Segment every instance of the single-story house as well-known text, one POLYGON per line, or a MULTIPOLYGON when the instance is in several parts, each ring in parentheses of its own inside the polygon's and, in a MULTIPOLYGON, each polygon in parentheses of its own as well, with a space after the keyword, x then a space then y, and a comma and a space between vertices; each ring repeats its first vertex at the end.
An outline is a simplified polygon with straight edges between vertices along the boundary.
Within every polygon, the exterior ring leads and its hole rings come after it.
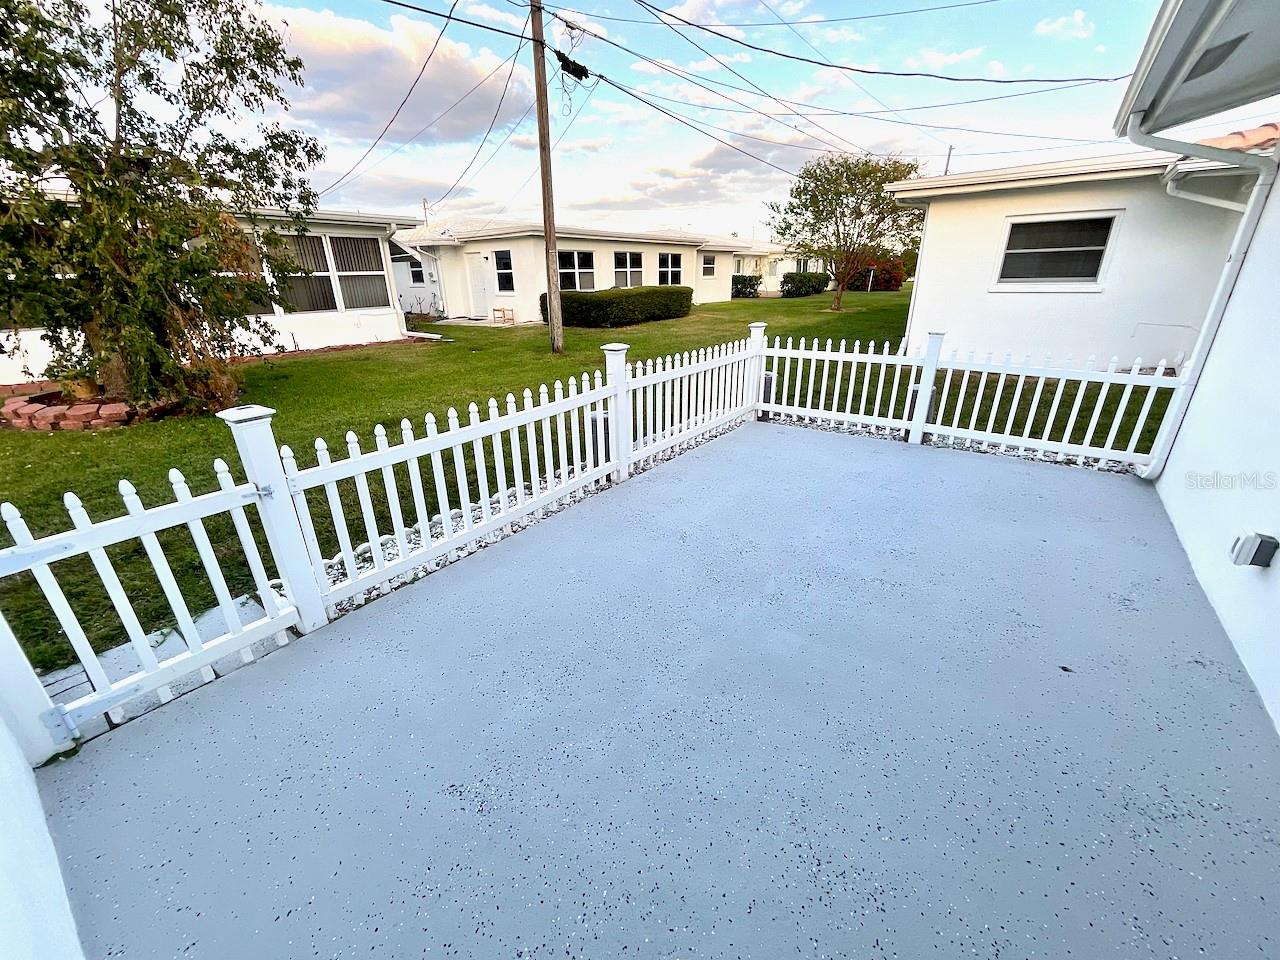
POLYGON ((1009 354, 1081 362, 1094 354, 1103 365, 1114 355, 1123 363, 1186 357, 1193 347, 1255 175, 1251 170, 1171 153, 1146 151, 1138 155, 1115 156, 905 180, 887 186, 900 203, 925 209, 925 222, 906 335, 912 349, 925 343, 929 331, 946 331, 948 349, 1009 354))
MULTIPOLYGON (((527 222, 468 220, 398 231, 395 235, 393 261, 402 308, 411 311, 433 312, 443 317, 521 323, 541 322, 540 297, 547 291, 542 223, 527 222)), ((653 285, 681 285, 693 288, 695 304, 730 300, 734 254, 746 243, 735 238, 717 239, 675 231, 621 231, 590 227, 557 226, 560 289, 586 291, 653 285)))
POLYGON ((774 243, 750 241, 748 246, 734 256, 733 273, 762 277, 759 290, 762 295, 775 295, 780 292, 782 276, 790 272, 816 272, 824 269, 820 262, 811 258, 798 257, 787 252, 785 248, 774 243))
MULTIPOLYGON (((295 259, 314 273, 281 278, 296 307, 288 313, 274 303, 270 319, 277 333, 277 345, 287 351, 390 341, 405 338, 404 319, 395 285, 388 240, 401 220, 383 215, 317 210, 308 218, 306 234, 288 239, 295 259)), ((0 384, 20 384, 40 379, 53 354, 39 327, 0 334, 0 384)), ((253 217, 259 225, 284 223, 280 210, 262 209, 253 211, 253 217)), ((246 229, 253 228, 249 216, 237 218, 246 229)))

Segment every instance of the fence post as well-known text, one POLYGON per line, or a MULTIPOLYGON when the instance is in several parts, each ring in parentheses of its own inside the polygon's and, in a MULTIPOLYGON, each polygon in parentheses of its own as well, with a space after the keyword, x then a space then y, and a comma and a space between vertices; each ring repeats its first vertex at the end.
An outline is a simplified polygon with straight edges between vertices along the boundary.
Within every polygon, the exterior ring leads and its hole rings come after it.
POLYGON ((322 573, 313 568, 300 522, 292 501, 271 424, 274 409, 260 405, 242 405, 219 412, 217 416, 228 424, 248 480, 258 488, 260 512, 269 548, 287 592, 300 617, 299 632, 305 634, 327 623, 328 617, 317 579, 322 573))
POLYGON ((921 368, 920 380, 916 388, 908 438, 908 442, 918 445, 922 442, 935 387, 935 382, 944 334, 940 332, 929 332, 927 346, 921 368))
POLYGON ((74 747, 71 729, 48 722, 55 716, 55 707, 27 659, 10 627, 0 613, 0 722, 7 726, 31 766, 37 766, 56 754, 74 747))
POLYGON ((748 400, 747 413, 751 415, 759 415, 763 397, 765 358, 764 354, 767 339, 765 333, 767 323, 760 321, 748 324, 750 332, 748 343, 748 347, 751 358, 748 376, 748 400))
POLYGON ((608 434, 610 445, 610 455, 614 459, 615 467, 612 475, 615 482, 619 482, 629 476, 632 447, 632 397, 626 369, 626 356, 629 346, 621 343, 610 343, 602 346, 606 361, 606 383, 613 391, 609 406, 609 417, 608 434))

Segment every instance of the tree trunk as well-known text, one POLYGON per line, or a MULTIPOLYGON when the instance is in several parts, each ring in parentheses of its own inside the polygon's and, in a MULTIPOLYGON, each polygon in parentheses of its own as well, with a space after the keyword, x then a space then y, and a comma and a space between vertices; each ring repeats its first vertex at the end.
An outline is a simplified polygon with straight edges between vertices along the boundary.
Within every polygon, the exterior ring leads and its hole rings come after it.
POLYGON ((88 345, 97 363, 97 372, 96 381, 102 389, 105 396, 114 399, 129 399, 130 383, 124 358, 119 350, 110 349, 106 344, 98 320, 93 320, 84 324, 83 331, 88 345))
POLYGON ((831 308, 832 311, 838 311, 842 310, 842 298, 846 285, 837 279, 834 297, 831 308))

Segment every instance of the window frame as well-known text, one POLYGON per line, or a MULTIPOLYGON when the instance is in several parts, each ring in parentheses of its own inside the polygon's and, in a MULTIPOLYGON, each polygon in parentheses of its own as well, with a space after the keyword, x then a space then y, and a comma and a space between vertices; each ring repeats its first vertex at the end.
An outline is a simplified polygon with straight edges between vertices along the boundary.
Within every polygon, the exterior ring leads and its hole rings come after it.
POLYGON ((596 281, 595 250, 587 249, 570 249, 564 250, 557 248, 557 271, 560 281, 560 289, 581 292, 595 292, 600 289, 596 281), (574 265, 570 270, 561 266, 559 258, 565 255, 572 255, 574 265), (581 283, 581 277, 585 272, 592 275, 592 285, 588 288, 584 288, 581 283), (564 274, 572 274, 574 278, 574 287, 565 287, 564 280, 564 274), (584 255, 590 257, 591 266, 583 267, 580 258, 584 255))
POLYGON ((1124 213, 1124 208, 1113 208, 1012 215, 1005 218, 1000 243, 996 251, 987 292, 993 293, 1100 293, 1104 291, 1124 213), (1112 222, 1099 264, 1097 276, 1095 280, 1002 280, 1001 275, 1013 227, 1022 223, 1040 223, 1098 219, 1110 218, 1112 222))
POLYGON ((714 278, 716 274, 717 259, 715 253, 702 253, 700 256, 700 275, 704 278, 714 278), (708 274, 708 267, 711 269, 708 274))
POLYGON ((657 285, 662 286, 683 286, 683 257, 681 252, 659 251, 658 257, 657 285), (663 268, 662 261, 665 256, 669 265, 663 268), (673 266, 671 258, 675 258, 678 265, 673 266), (667 279, 663 279, 665 273, 667 279))
POLYGON ((490 250, 490 259, 493 267, 495 280, 494 295, 507 297, 516 295, 516 288, 513 249, 505 248, 490 250), (498 254, 505 254, 510 265, 508 269, 499 268, 498 254), (510 283, 510 289, 502 289, 502 279, 504 275, 509 275, 510 283))
POLYGON ((643 251, 629 250, 613 250, 614 265, 613 270, 615 288, 627 289, 644 286, 643 265, 643 251), (617 278, 620 273, 627 275, 628 282, 624 285, 618 285, 617 278), (618 260, 620 256, 626 258, 627 267, 618 267, 618 260), (636 265, 631 265, 633 257, 636 265))
POLYGON ((410 281, 410 286, 419 287, 426 285, 426 275, 425 266, 420 259, 416 257, 407 261, 409 269, 410 281))

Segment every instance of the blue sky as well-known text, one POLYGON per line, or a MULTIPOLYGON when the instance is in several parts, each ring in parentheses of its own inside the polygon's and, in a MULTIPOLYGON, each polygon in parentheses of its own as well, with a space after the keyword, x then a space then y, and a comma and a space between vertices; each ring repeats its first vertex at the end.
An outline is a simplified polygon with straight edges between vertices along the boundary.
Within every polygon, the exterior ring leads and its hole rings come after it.
MULTIPOLYGON (((563 17, 655 60, 673 65, 725 94, 724 98, 591 36, 570 37, 561 23, 548 21, 555 45, 595 71, 697 124, 715 124, 709 132, 757 159, 723 145, 603 83, 594 89, 551 81, 557 208, 561 222, 767 235, 765 201, 785 197, 791 172, 820 150, 857 147, 916 158, 926 173, 940 173, 950 145, 952 172, 1132 151, 1132 145, 1114 140, 1110 123, 1126 83, 1099 83, 1016 98, 893 113, 884 111, 1044 89, 1044 84, 953 83, 934 79, 867 76, 782 59, 697 30, 662 26, 635 0, 591 0, 560 11, 563 17), (882 111, 876 116, 764 117, 788 109, 773 96, 840 112, 882 111), (923 129, 905 121, 986 131, 923 129), (716 80, 750 91, 716 87, 716 80)), ((433 43, 437 50, 396 123, 349 180, 323 195, 322 206, 419 215, 425 197, 435 221, 457 218, 535 218, 539 216, 530 46, 510 63, 517 39, 454 22, 439 38, 439 19, 372 0, 271 4, 266 11, 283 22, 291 46, 307 62, 307 87, 294 93, 290 119, 322 139, 328 156, 313 178, 318 188, 328 187, 363 155, 404 96, 433 43), (436 117, 477 83, 477 89, 435 124, 436 117)), ((987 78, 1116 76, 1133 70, 1159 0, 1127 0, 1078 6, 1053 0, 987 0, 962 7, 838 22, 814 22, 942 5, 950 0, 766 0, 775 12, 795 25, 716 28, 758 46, 841 64, 987 78)), ((761 0, 687 0, 663 8, 698 23, 758 24, 776 20, 761 0)), ((459 1, 457 14, 519 34, 529 10, 511 0, 459 1)), ((1249 124, 1242 111, 1189 131, 1201 136, 1249 124)), ((449 0, 421 0, 421 6, 445 10, 449 0)))

